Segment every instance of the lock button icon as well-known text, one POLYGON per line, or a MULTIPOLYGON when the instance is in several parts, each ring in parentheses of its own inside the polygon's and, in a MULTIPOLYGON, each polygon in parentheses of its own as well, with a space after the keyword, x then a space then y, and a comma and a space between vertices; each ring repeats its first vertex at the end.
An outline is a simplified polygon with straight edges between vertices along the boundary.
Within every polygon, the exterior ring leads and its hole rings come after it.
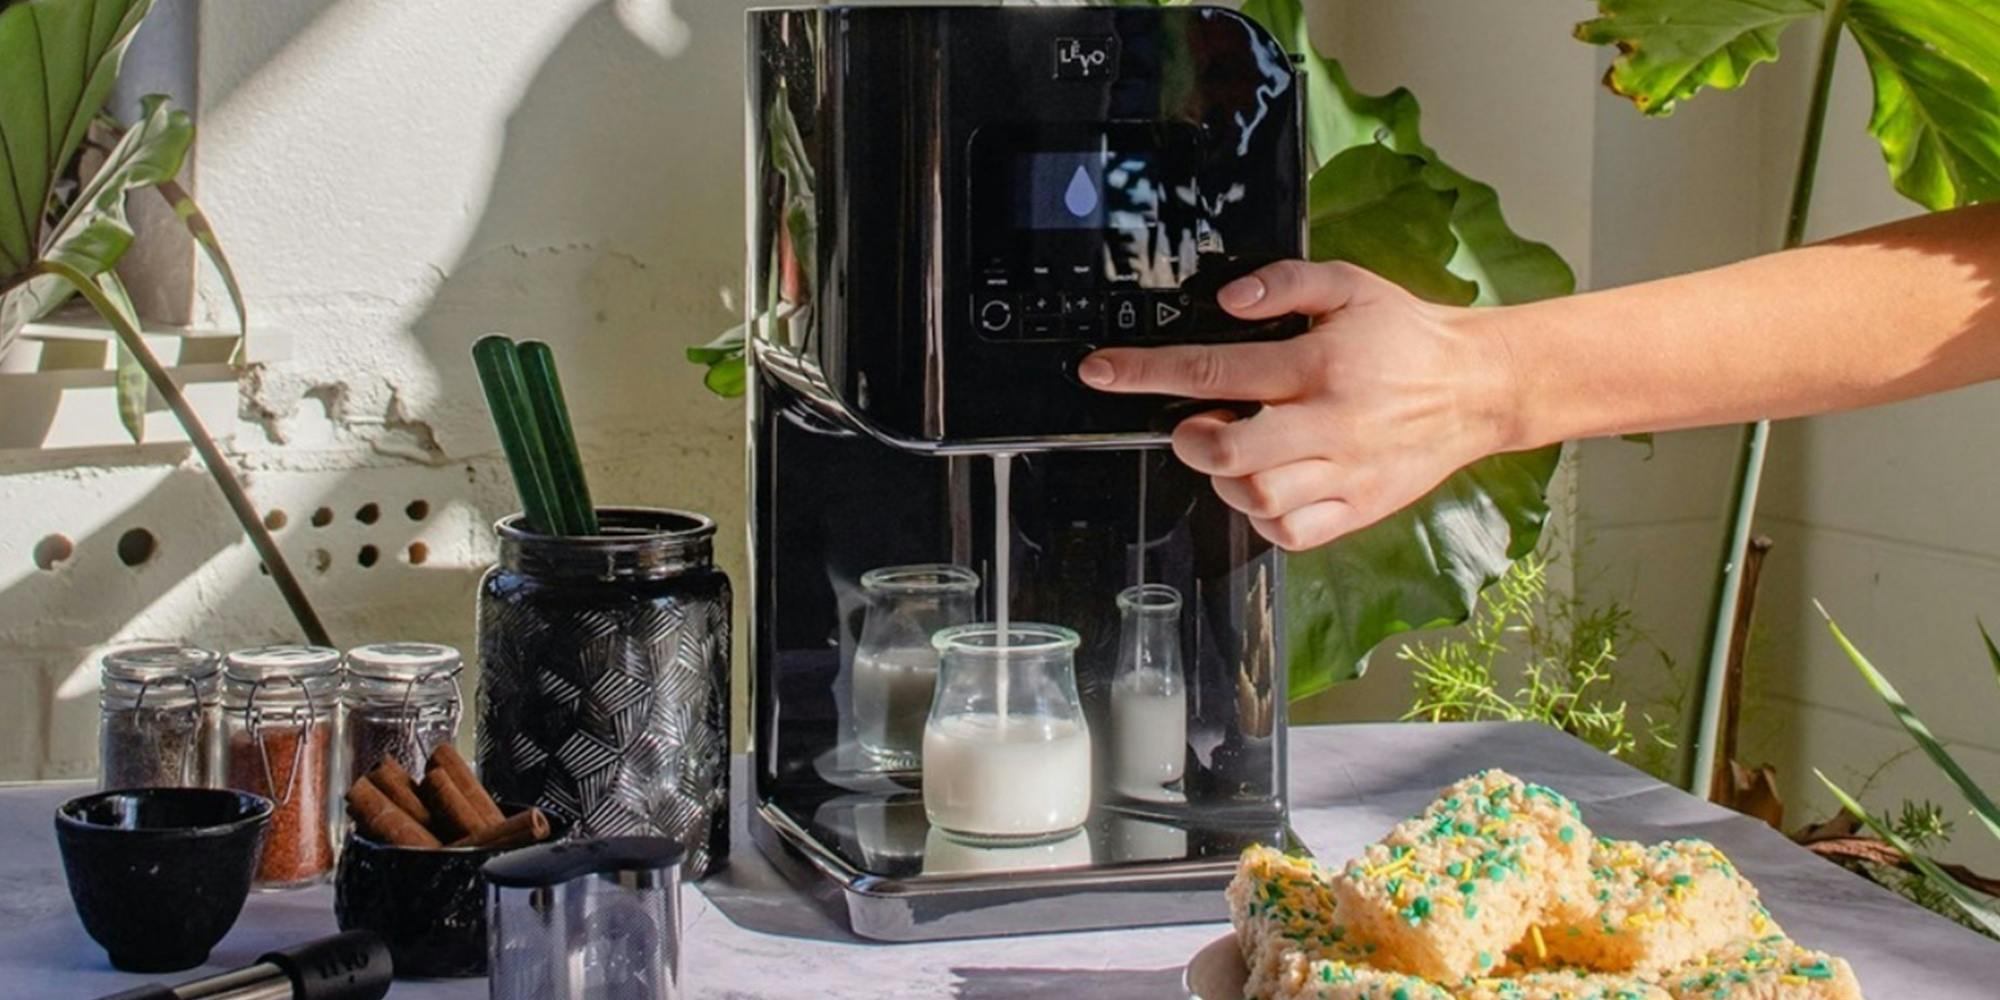
POLYGON ((1142 293, 1115 293, 1110 298, 1110 325, 1112 333, 1121 337, 1137 337, 1146 334, 1146 304, 1142 293))

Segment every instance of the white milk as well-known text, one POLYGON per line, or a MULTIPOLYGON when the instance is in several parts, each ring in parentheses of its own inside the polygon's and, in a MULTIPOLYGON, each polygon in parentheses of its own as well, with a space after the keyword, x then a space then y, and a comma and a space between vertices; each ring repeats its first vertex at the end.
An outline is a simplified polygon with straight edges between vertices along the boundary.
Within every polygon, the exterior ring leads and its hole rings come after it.
POLYGON ((933 649, 910 648, 857 654, 853 663, 852 702, 858 737, 863 747, 882 761, 899 766, 914 766, 922 745, 924 726, 932 704, 940 658, 933 649))
POLYGON ((1186 753, 1186 697, 1184 687, 1167 694, 1161 691, 1160 678, 1133 671, 1117 679, 1112 688, 1112 782, 1117 790, 1137 795, 1156 793, 1162 786, 1182 779, 1186 753))
POLYGON ((949 716, 926 726, 923 741, 923 792, 927 816, 933 825, 955 833, 983 837, 1027 837, 1067 831, 1083 824, 1091 805, 1091 750, 1088 730, 1081 722, 1018 714, 1003 719, 989 712, 949 716))
POLYGON ((958 874, 1045 869, 1088 866, 1093 858, 1091 842, 1085 831, 1079 829, 1066 836, 1024 844, 984 845, 963 842, 933 827, 925 837, 922 869, 925 874, 958 874))

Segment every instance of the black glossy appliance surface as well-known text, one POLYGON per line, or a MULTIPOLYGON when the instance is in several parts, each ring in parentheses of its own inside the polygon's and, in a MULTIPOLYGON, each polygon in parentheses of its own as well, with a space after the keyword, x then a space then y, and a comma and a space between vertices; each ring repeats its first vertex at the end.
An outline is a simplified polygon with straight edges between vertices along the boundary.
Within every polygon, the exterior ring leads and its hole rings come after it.
POLYGON ((1095 393, 1075 379, 1074 363, 1095 346, 1279 338, 1298 332, 1300 320, 1243 324, 1213 307, 1219 283, 1264 262, 1301 255, 1305 197, 1299 80, 1281 46, 1256 24, 1225 8, 830 7, 753 11, 749 18, 749 311, 754 823, 758 843, 814 886, 864 936, 906 939, 1216 919, 1226 912, 1220 892, 1243 846, 1284 841, 1283 579, 1277 554, 1161 444, 1178 418, 1207 403, 1095 393), (971 852, 940 843, 924 818, 920 773, 875 769, 855 745, 851 664, 866 608, 858 581, 871 568, 949 562, 979 574, 982 613, 994 615, 997 544, 1013 568, 1007 604, 1013 619, 1052 622, 1078 631, 1077 683, 1097 765, 1093 814, 1075 838, 1025 851, 971 852), (1180 627, 1188 702, 1186 779, 1166 800, 1137 802, 1105 790, 1120 589, 1142 582, 1170 584, 1185 601, 1180 627), (995 467, 1011 469, 1012 502, 996 509, 995 467))

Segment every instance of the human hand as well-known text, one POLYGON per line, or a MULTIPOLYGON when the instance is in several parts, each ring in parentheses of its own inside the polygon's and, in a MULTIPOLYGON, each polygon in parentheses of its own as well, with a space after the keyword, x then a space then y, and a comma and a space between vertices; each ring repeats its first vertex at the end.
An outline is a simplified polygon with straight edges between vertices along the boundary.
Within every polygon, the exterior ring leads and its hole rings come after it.
POLYGON ((1187 466, 1211 476, 1219 497, 1248 516, 1258 533, 1287 550, 1310 549, 1373 523, 1416 500, 1470 462, 1508 448, 1514 432, 1515 380, 1505 336, 1479 327, 1477 310, 1437 306, 1418 299, 1390 282, 1351 264, 1286 261, 1269 265, 1220 289, 1217 302, 1238 318, 1258 320, 1299 312, 1314 320, 1309 331, 1287 341, 1106 349, 1088 356, 1077 371, 1083 382, 1102 391, 1260 402, 1263 409, 1246 419, 1221 410, 1189 417, 1173 433, 1173 451, 1187 466))

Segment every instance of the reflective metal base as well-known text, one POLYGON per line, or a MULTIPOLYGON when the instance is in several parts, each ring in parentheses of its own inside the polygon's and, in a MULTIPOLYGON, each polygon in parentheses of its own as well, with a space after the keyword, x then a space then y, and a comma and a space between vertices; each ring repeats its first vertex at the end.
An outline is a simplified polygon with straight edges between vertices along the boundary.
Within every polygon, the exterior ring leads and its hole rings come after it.
MULTIPOLYGON (((772 863, 859 936, 880 941, 916 941, 1218 921, 1228 917, 1223 892, 1236 867, 1232 856, 1100 866, 924 874, 911 878, 884 877, 858 870, 773 804, 764 803, 750 815, 753 840, 772 863)), ((1280 828, 1264 841, 1289 841, 1288 832, 1280 828)), ((1061 853, 1061 842, 1038 846, 1061 853)))

